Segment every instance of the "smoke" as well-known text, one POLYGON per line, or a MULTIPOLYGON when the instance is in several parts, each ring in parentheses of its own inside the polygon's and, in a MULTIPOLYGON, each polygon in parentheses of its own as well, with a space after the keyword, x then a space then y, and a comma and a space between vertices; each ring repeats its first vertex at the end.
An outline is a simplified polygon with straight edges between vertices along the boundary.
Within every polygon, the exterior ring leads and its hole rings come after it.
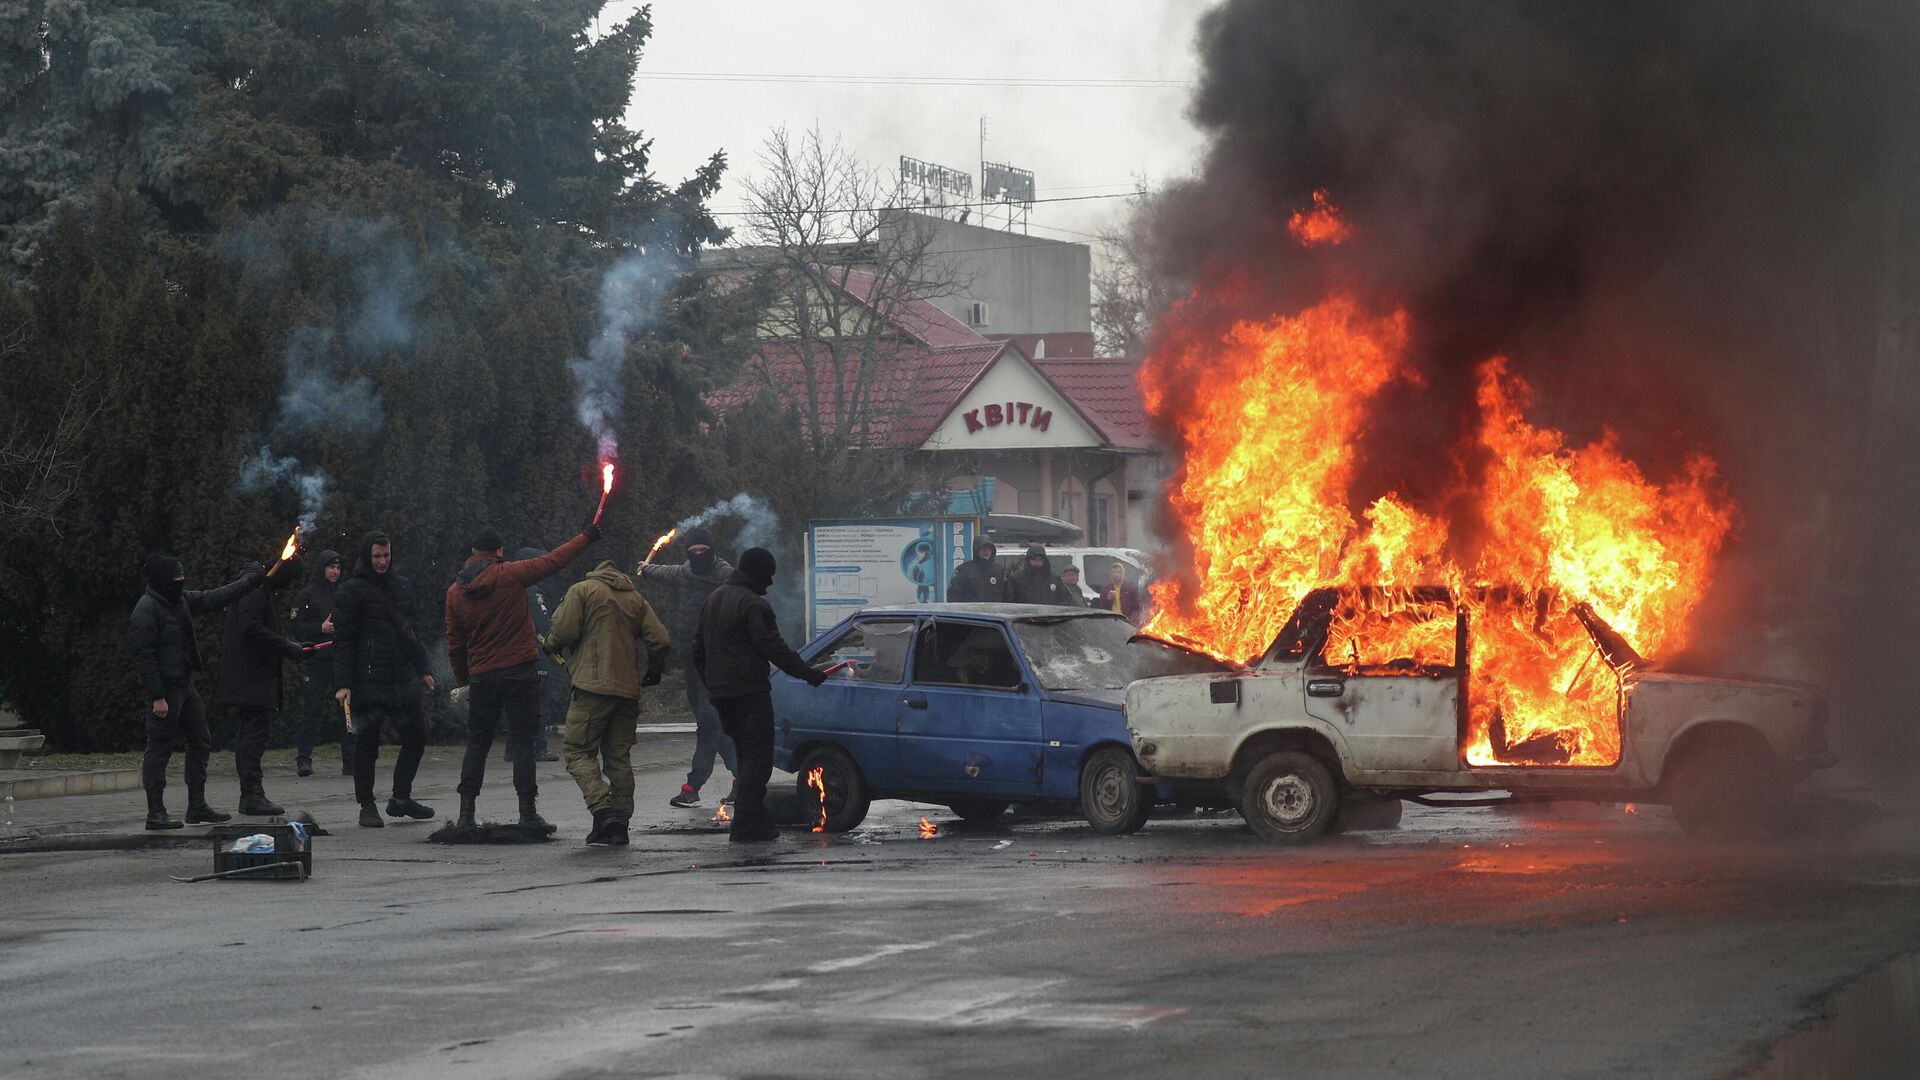
POLYGON ((384 419, 380 400, 369 378, 363 375, 343 379, 314 371, 302 371, 288 367, 285 387, 279 399, 279 415, 275 429, 285 432, 330 432, 342 434, 377 433, 384 419))
POLYGON ((605 273, 600 286, 597 329, 584 356, 568 362, 578 387, 576 410, 579 421, 594 435, 602 460, 616 459, 623 392, 622 376, 631 340, 650 329, 659 315, 663 295, 680 274, 667 255, 650 255, 645 246, 619 259, 605 273))
MULTIPOLYGON (((1339 288, 1376 311, 1407 310, 1421 379, 1389 389, 1359 451, 1356 505, 1393 490, 1422 503, 1455 496, 1474 418, 1472 368, 1501 354, 1537 389, 1536 419, 1585 444, 1609 428, 1656 479, 1674 476, 1689 450, 1719 459, 1745 523, 1695 635, 1720 667, 1778 675, 1847 657, 1851 671, 1904 669, 1915 633, 1914 558, 1920 538, 1920 172, 1920 7, 1871 3, 1671 2, 1435 4, 1417 0, 1228 0, 1203 18, 1196 42, 1204 70, 1191 115, 1212 137, 1202 170, 1155 201, 1140 229, 1151 270, 1181 295, 1196 287, 1213 298, 1178 309, 1185 327, 1293 312, 1339 288), (1325 187, 1353 227, 1349 243, 1305 250, 1289 241, 1285 222, 1325 187)), ((1887 728, 1908 712, 1890 677, 1852 707, 1887 728)))
POLYGON ((739 518, 743 522, 737 537, 737 544, 740 548, 761 547, 771 548, 777 541, 779 530, 778 516, 765 501, 751 494, 741 493, 714 504, 678 522, 675 527, 683 533, 690 528, 709 525, 723 518, 739 518))
POLYGON ((298 495, 301 505, 299 527, 304 532, 311 533, 319 515, 324 508, 329 481, 325 473, 316 468, 302 471, 300 461, 296 457, 274 455, 270 447, 264 445, 255 456, 244 461, 239 470, 238 491, 243 494, 253 494, 284 487, 291 487, 298 495))

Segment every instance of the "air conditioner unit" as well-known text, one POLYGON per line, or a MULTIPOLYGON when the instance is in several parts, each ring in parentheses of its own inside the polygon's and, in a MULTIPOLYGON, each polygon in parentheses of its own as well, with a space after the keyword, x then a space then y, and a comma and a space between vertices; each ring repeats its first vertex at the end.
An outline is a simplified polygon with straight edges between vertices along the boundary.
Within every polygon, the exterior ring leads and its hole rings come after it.
POLYGON ((971 302, 968 308, 967 317, 967 324, 972 327, 985 327, 989 325, 989 311, 987 302, 971 302))

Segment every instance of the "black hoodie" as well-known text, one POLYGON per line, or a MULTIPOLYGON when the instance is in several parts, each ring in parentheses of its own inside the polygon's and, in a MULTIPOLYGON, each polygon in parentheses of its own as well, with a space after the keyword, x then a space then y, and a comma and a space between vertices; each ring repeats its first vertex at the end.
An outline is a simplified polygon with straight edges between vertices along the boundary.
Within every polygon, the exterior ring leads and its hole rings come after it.
MULTIPOLYGON (((332 550, 324 550, 317 555, 317 569, 309 582, 292 600, 288 623, 289 635, 305 643, 317 643, 332 637, 322 627, 333 612, 338 584, 327 580, 326 569, 329 564, 341 561, 339 554, 332 550)), ((310 664, 318 665, 329 662, 326 650, 309 655, 310 664)))
POLYGON ((729 698, 770 691, 769 663, 792 676, 817 686, 827 678, 809 665, 781 637, 773 609, 763 596, 771 583, 770 576, 755 577, 738 568, 706 598, 691 649, 691 663, 712 698, 729 698))
POLYGON ((407 684, 418 679, 418 673, 430 671, 429 659, 409 619, 403 592, 393 573, 376 573, 371 564, 372 536, 362 540, 354 573, 339 584, 334 596, 335 645, 332 649, 333 686, 351 688, 354 706, 362 704, 395 707, 407 700, 407 684))
POLYGON ((211 591, 185 591, 173 579, 179 572, 179 562, 170 556, 154 556, 148 560, 143 572, 148 586, 137 602, 129 620, 129 639, 133 664, 146 701, 168 696, 168 691, 188 686, 193 672, 204 667, 191 623, 194 616, 222 609, 254 588, 258 580, 249 575, 211 591))
MULTIPOLYGON (((281 695, 281 665, 283 660, 299 661, 305 658, 298 643, 281 634, 278 612, 279 598, 271 594, 295 574, 285 571, 268 579, 266 587, 248 594, 226 608, 222 639, 221 665, 214 698, 217 704, 262 709, 277 709, 281 695)), ((245 572, 264 572, 265 567, 256 563, 245 568, 245 572)))

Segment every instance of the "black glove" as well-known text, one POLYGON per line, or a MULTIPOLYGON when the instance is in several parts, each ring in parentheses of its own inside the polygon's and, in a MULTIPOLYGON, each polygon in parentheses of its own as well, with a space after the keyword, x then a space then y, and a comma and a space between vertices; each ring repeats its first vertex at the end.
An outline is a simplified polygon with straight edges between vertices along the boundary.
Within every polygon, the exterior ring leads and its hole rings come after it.
POLYGON ((816 668, 810 669, 811 673, 806 680, 811 686, 818 687, 824 684, 828 681, 829 677, 825 672, 816 668))
POLYGON ((590 521, 581 531, 588 539, 590 543, 598 541, 602 536, 602 531, 600 525, 596 522, 590 521))
POLYGON ((643 677, 640 683, 641 687, 648 687, 655 686, 661 683, 662 679, 662 672, 658 671, 648 671, 643 677))
POLYGON ((268 580, 268 575, 263 570, 249 570, 244 576, 250 588, 258 588, 268 580))
POLYGON ((283 643, 282 650, 284 656, 291 660, 301 660, 306 656, 305 649, 300 643, 289 640, 283 643))

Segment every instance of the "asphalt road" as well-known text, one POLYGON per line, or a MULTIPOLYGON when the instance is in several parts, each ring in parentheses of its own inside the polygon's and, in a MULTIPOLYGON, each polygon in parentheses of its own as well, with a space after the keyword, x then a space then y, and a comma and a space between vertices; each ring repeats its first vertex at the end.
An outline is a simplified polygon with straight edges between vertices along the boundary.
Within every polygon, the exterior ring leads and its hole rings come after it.
MULTIPOLYGON (((1314 1076, 1347 1077, 1736 1076, 1762 1064, 1774 1040, 1812 1021, 1838 986, 1920 946, 1920 822, 1891 811, 1874 828, 1757 849, 1710 850, 1684 840, 1661 809, 1588 809, 1552 818, 1411 807, 1403 827, 1290 850, 1261 845, 1231 816, 1157 818, 1136 838, 1100 838, 1072 818, 1007 819, 1006 827, 968 830, 943 810, 881 803, 860 833, 828 838, 797 832, 770 846, 729 845, 705 816, 664 807, 679 779, 669 746, 643 774, 634 846, 621 851, 580 847, 587 818, 563 772, 543 765, 544 808, 563 825, 559 841, 528 847, 448 848, 423 842, 435 822, 362 831, 349 825, 318 841, 312 881, 176 884, 167 878, 211 869, 205 849, 0 855, 0 1077, 909 1077, 1314 1076), (918 839, 921 812, 942 832, 918 839)), ((272 793, 341 821, 340 778, 275 781, 272 793)), ((422 794, 447 809, 452 775, 444 760, 429 768, 422 794)), ((499 815, 511 808, 502 773, 481 806, 499 815)))

